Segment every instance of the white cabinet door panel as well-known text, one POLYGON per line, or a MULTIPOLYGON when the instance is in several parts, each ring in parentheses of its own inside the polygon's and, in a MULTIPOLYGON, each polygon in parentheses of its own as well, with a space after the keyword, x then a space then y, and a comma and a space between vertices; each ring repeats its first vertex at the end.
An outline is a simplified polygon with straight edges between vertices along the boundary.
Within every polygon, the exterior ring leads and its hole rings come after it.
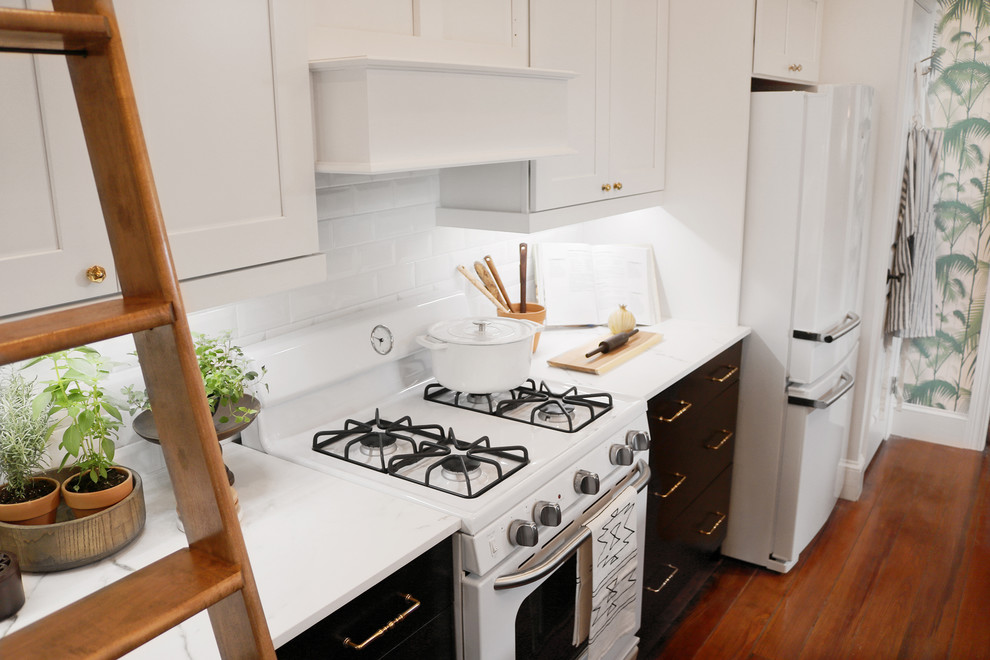
POLYGON ((573 71, 579 75, 568 83, 568 139, 576 154, 532 160, 531 208, 536 211, 588 202, 596 199, 589 191, 599 190, 608 179, 608 126, 609 94, 608 67, 609 32, 609 3, 595 0, 547 0, 532 4, 530 24, 531 46, 530 60, 532 67, 573 71))
POLYGON ((624 194, 635 194, 663 189, 664 180, 664 145, 666 109, 666 39, 661 37, 667 33, 667 2, 643 2, 635 0, 613 0, 611 14, 611 58, 610 81, 612 102, 610 106, 609 175, 613 188, 624 194))

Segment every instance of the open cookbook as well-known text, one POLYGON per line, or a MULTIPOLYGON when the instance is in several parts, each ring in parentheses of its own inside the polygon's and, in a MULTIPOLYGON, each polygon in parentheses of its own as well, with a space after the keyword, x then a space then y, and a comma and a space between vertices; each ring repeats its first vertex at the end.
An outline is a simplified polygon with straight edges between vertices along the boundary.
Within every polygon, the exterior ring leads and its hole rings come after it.
POLYGON ((539 243, 533 245, 537 296, 547 311, 546 322, 548 326, 605 324, 610 313, 623 304, 636 318, 638 325, 652 325, 660 322, 660 306, 658 280, 653 247, 648 245, 596 245, 573 243, 539 243))

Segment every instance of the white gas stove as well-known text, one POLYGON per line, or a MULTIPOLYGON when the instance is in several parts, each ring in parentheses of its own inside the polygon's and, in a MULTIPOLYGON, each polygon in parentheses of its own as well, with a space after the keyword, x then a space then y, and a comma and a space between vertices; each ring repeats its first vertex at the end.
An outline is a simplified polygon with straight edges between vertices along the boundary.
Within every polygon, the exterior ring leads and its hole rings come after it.
MULTIPOLYGON (((525 584, 536 590, 545 575, 526 577, 540 561, 547 576, 559 567, 562 547, 575 544, 583 522, 622 486, 648 480, 648 447, 646 407, 642 400, 573 388, 566 384, 528 381, 514 391, 479 396, 452 392, 431 380, 429 358, 414 341, 434 321, 467 316, 461 294, 428 303, 396 305, 306 329, 249 347, 250 356, 268 368, 269 391, 260 393, 263 412, 243 436, 244 445, 432 507, 461 518, 461 532, 456 540, 460 571, 486 582, 482 585, 462 584, 465 609, 461 618, 463 658, 510 657, 502 646, 513 639, 512 622, 479 624, 497 604, 484 599, 525 584)), ((636 644, 634 636, 619 643, 609 657, 624 658, 636 644)), ((571 657, 582 657, 580 643, 571 657)), ((643 519, 644 506, 636 514, 643 519)))

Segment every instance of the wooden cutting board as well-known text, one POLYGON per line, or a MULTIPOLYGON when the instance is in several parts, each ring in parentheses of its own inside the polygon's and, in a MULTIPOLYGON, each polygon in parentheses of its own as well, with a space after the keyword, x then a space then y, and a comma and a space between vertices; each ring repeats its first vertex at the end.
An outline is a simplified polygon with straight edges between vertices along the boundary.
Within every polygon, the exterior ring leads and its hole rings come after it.
POLYGON ((606 335, 579 347, 568 351, 548 360, 548 365, 556 367, 594 374, 603 374, 620 365, 658 343, 662 340, 663 335, 659 333, 654 333, 639 331, 626 344, 605 354, 600 353, 586 359, 585 355, 596 347, 610 335, 606 335))

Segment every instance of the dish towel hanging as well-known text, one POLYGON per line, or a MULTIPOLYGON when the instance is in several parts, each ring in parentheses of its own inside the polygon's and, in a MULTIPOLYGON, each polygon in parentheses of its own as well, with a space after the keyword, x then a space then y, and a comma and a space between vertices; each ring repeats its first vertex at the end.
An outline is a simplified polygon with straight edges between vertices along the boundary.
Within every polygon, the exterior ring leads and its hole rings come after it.
POLYGON ((906 338, 934 336, 935 298, 935 259, 937 232, 935 225, 934 203, 942 142, 942 133, 934 129, 915 126, 909 131, 895 242, 893 246, 893 264, 888 274, 889 286, 884 327, 885 333, 906 338))
MULTIPOLYGON (((579 582, 591 588, 590 608, 578 606, 577 631, 587 626, 588 636, 588 660, 598 660, 608 656, 616 641, 625 634, 634 634, 637 628, 636 616, 640 587, 637 576, 638 555, 637 532, 636 491, 632 486, 626 488, 605 508, 584 524, 592 533, 590 554, 585 543, 579 552, 578 563, 587 567, 587 554, 591 555, 590 570, 580 570, 579 582), (590 620, 581 621, 582 613, 586 615, 590 610, 590 620)), ((582 600, 580 585, 578 591, 579 605, 582 600)))

